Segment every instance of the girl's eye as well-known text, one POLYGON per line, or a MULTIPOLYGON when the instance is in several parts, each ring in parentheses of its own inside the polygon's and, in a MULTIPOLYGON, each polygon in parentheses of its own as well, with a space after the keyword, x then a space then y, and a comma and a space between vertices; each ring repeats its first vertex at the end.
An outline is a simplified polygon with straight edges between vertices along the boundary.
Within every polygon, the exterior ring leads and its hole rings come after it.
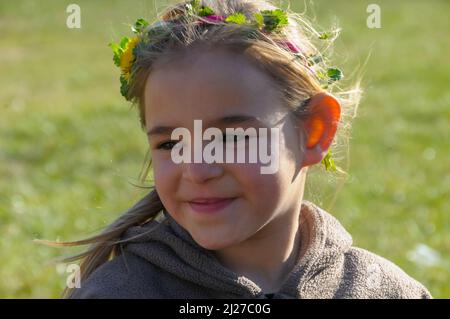
MULTIPOLYGON (((247 141, 249 138, 249 136, 244 134, 228 134, 230 135, 223 134, 223 142, 224 144, 237 142, 245 138, 247 141)), ((156 148, 158 149, 167 150, 171 150, 175 145, 179 143, 179 141, 167 141, 169 142, 164 142, 159 144, 156 148)))
POLYGON ((179 142, 177 141, 170 141, 168 142, 164 142, 158 145, 157 148, 158 149, 166 150, 170 150, 179 142))

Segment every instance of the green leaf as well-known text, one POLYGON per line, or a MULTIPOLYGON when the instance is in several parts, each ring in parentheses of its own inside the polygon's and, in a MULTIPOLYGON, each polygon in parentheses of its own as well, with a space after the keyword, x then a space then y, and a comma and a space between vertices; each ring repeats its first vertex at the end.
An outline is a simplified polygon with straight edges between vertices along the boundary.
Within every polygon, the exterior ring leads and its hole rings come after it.
POLYGON ((323 57, 320 55, 312 55, 314 56, 309 56, 308 59, 308 63, 310 66, 313 65, 323 62, 323 57))
POLYGON ((331 33, 327 32, 324 32, 320 34, 318 38, 322 40, 325 40, 331 38, 331 33))
POLYGON ((192 0, 191 2, 185 5, 186 9, 186 12, 188 16, 192 16, 198 13, 200 9, 200 1, 198 0, 192 0))
POLYGON ((330 149, 327 154, 322 161, 322 163, 327 171, 335 171, 337 170, 335 164, 334 160, 332 157, 332 153, 330 149))
POLYGON ((283 27, 288 25, 288 18, 286 12, 280 9, 275 9, 277 10, 265 10, 261 11, 264 20, 265 30, 268 32, 276 31, 283 27))
POLYGON ((121 55, 115 54, 114 54, 113 58, 114 64, 118 67, 120 67, 121 55))
POLYGON ((206 6, 202 6, 199 11, 198 14, 198 15, 204 17, 202 16, 207 16, 215 14, 214 13, 214 12, 210 7, 206 6))
POLYGON ((114 43, 110 43, 109 46, 112 48, 113 52, 113 60, 115 65, 119 67, 120 67, 120 60, 123 53, 123 49, 121 48, 119 44, 114 43))
POLYGON ((137 34, 142 32, 149 24, 145 19, 139 18, 132 27, 132 31, 137 34))
POLYGON ((318 38, 322 40, 332 40, 336 39, 339 35, 340 31, 340 29, 335 29, 330 31, 324 32, 321 33, 318 38))
POLYGON ((257 13, 255 14, 254 15, 254 19, 256 23, 256 27, 259 29, 263 27, 264 25, 264 18, 262 14, 261 13, 257 13))
POLYGON ((120 86, 120 89, 121 95, 127 99, 125 100, 129 100, 128 97, 128 93, 129 87, 128 82, 122 74, 120 77, 121 88, 120 86))
POLYGON ((341 70, 337 68, 329 68, 327 71, 327 76, 329 80, 328 79, 329 84, 330 84, 337 81, 341 80, 343 78, 343 74, 341 70))
POLYGON ((319 79, 324 81, 327 80, 327 75, 321 71, 319 69, 316 73, 316 74, 319 79))
POLYGON ((192 0, 191 3, 192 7, 198 11, 199 10, 201 5, 200 0, 192 0))
POLYGON ((225 20, 226 22, 235 23, 241 25, 246 23, 247 21, 247 20, 246 16, 242 13, 235 13, 235 14, 228 16, 225 20))
POLYGON ((123 50, 125 50, 126 46, 129 41, 129 38, 127 37, 123 37, 119 45, 121 46, 119 47, 123 50))

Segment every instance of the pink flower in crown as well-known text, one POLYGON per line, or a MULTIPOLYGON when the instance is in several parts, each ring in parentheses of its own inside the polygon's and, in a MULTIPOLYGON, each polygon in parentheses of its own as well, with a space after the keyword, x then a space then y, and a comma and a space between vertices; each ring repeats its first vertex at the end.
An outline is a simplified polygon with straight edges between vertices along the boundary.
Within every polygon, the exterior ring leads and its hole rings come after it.
POLYGON ((224 21, 225 19, 225 17, 218 15, 211 15, 203 17, 207 20, 211 21, 216 22, 224 21))
POLYGON ((197 25, 204 25, 210 23, 215 23, 225 21, 225 17, 217 15, 211 15, 207 16, 204 16, 200 19, 195 22, 193 22, 197 25))
POLYGON ((287 41, 283 43, 288 47, 291 52, 296 53, 300 53, 302 52, 295 44, 290 41, 287 41))

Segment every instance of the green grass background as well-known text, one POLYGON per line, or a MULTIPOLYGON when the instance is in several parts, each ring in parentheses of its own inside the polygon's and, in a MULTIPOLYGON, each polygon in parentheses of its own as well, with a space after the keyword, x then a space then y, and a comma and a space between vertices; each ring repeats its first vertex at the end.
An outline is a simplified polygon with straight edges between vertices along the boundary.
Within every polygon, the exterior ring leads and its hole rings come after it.
MULTIPOLYGON (((33 238, 75 240, 96 233, 144 195, 146 191, 135 186, 147 147, 147 141, 139 126, 137 113, 120 96, 118 78, 108 43, 130 33, 127 25, 142 17, 153 18, 155 10, 164 6, 167 1, 75 1, 81 6, 82 29, 67 29, 66 24, 68 1, 0 1, 0 88, 0 262, 0 298, 57 298, 67 282, 65 268, 48 262, 54 257, 70 255, 80 250, 51 248, 34 244, 33 238)), ((318 24, 326 29, 337 20, 343 31, 336 45, 336 63, 348 74, 363 64, 371 51, 362 84, 365 92, 351 135, 349 177, 331 209, 353 236, 355 244, 388 258, 429 288, 434 297, 450 298, 450 174, 450 129, 449 53, 450 1, 375 1, 381 6, 382 29, 369 29, 366 25, 368 1, 320 1, 308 5, 318 24)), ((327 209, 339 184, 331 175, 312 176, 307 196, 327 209)), ((291 1, 291 9, 303 10, 303 1, 291 1)))

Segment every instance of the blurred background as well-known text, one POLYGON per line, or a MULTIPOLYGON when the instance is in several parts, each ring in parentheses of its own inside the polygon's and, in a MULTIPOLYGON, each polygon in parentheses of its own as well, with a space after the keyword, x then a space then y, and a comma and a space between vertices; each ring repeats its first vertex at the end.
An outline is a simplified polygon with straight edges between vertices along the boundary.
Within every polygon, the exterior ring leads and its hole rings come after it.
MULTIPOLYGON (((54 258, 76 254, 81 248, 53 248, 32 243, 35 238, 66 241, 80 239, 95 234, 139 200, 148 191, 136 186, 147 148, 146 136, 140 129, 137 110, 126 103, 119 93, 119 70, 113 65, 111 49, 106 45, 130 34, 129 25, 141 17, 154 21, 155 11, 174 1, 162 0, 105 1, 0 1, 0 115, 0 298, 58 298, 65 286, 68 274, 64 265, 51 263, 54 258), (67 5, 77 3, 81 9, 81 28, 69 29, 66 24, 67 5)), ((362 87, 365 92, 352 129, 347 170, 349 175, 342 188, 335 178, 326 174, 313 175, 305 197, 330 210, 353 236, 355 245, 372 251, 394 262, 427 287, 435 298, 450 298, 450 92, 449 88, 450 56, 450 1, 373 1, 299 1, 291 0, 291 9, 301 13, 307 5, 307 15, 315 16, 315 22, 325 29, 336 23, 343 29, 335 48, 335 62, 347 75, 365 64, 362 87), (370 3, 377 3, 381 9, 381 28, 368 29, 366 21, 370 14, 366 10, 370 3)))

